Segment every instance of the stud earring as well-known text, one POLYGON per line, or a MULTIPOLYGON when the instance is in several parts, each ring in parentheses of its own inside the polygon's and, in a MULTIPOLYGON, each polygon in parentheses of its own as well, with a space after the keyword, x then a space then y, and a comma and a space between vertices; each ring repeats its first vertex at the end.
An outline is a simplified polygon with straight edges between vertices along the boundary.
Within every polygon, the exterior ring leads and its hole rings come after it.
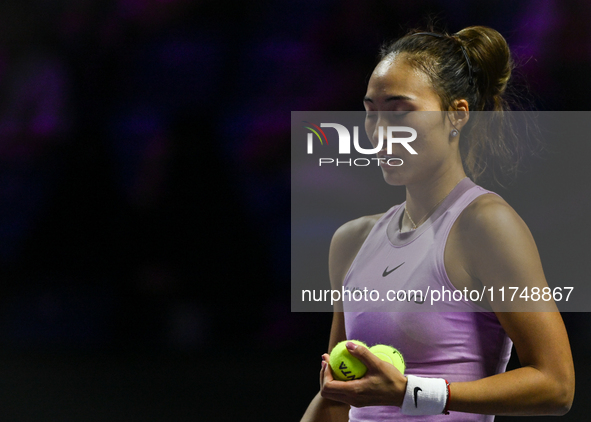
POLYGON ((450 133, 452 137, 454 137, 458 136, 458 132, 459 133, 456 129, 453 129, 450 133))

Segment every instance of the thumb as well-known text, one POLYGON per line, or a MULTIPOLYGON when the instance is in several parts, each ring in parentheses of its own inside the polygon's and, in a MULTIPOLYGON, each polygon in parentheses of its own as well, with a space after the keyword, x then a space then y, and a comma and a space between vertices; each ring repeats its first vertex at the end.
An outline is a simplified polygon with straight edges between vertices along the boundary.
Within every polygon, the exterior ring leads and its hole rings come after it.
POLYGON ((361 345, 359 345, 349 341, 346 343, 346 347, 350 354, 355 357, 359 359, 368 369, 376 369, 380 365, 381 361, 376 355, 369 351, 369 349, 361 345))

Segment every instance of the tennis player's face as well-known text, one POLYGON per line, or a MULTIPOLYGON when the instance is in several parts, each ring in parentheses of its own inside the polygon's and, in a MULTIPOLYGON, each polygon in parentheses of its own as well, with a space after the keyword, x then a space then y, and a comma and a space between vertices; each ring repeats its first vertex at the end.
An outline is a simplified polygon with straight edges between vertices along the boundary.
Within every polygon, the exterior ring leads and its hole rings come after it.
MULTIPOLYGON (((382 126, 383 146, 377 157, 384 157, 381 167, 386 182, 392 185, 409 185, 426 182, 441 175, 460 163, 457 141, 450 139, 450 132, 453 128, 445 114, 441 112, 440 98, 434 90, 427 75, 409 64, 404 54, 389 56, 378 64, 370 78, 364 103, 367 112, 365 123, 366 132, 374 147, 378 144, 382 126), (411 127, 417 131, 417 139, 407 144, 418 153, 413 155, 402 143, 392 143, 392 154, 387 154, 387 126, 400 126, 411 127), (391 166, 385 160, 392 157, 403 160, 402 166, 399 160, 390 160, 391 166)), ((410 133, 394 132, 394 137, 408 137, 410 133)))

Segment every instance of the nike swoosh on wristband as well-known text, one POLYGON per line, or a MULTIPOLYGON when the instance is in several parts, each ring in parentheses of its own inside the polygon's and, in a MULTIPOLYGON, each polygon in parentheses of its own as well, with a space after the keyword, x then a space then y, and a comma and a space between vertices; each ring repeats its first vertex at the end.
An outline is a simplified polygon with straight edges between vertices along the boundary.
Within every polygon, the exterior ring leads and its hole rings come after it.
POLYGON ((382 277, 386 277, 387 276, 398 268, 404 264, 404 262, 402 263, 396 267, 389 271, 387 266, 386 269, 385 269, 382 275, 382 277))
POLYGON ((414 390, 414 396, 415 408, 418 408, 417 400, 418 398, 418 391, 422 391, 423 390, 419 387, 415 387, 414 390))

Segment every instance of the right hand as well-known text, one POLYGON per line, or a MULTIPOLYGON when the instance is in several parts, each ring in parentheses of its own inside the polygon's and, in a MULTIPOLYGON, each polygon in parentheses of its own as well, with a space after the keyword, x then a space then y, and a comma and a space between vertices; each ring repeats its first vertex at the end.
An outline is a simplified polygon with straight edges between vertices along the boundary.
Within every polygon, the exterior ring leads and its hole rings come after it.
POLYGON ((320 374, 320 391, 322 397, 341 402, 357 407, 374 406, 378 405, 401 406, 406 392, 406 379, 396 367, 380 359, 363 346, 348 342, 347 347, 348 351, 366 365, 367 371, 363 377, 357 380, 345 381, 335 380, 330 367, 330 358, 329 354, 324 354, 320 374))

